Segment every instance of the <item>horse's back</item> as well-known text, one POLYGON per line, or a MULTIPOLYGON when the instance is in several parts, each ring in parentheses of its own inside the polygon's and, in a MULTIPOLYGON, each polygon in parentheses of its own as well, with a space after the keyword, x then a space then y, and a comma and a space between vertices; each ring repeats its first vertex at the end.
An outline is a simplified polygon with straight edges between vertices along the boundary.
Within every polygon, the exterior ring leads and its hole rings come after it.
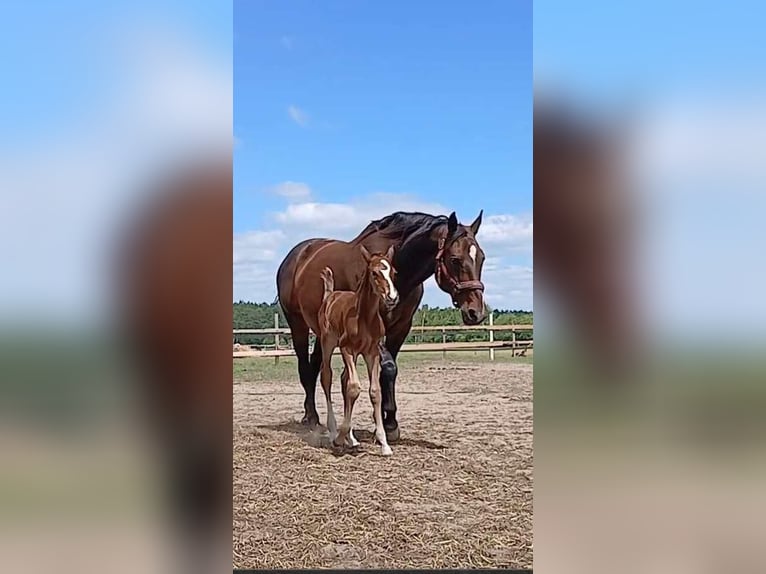
POLYGON ((332 240, 324 238, 311 238, 303 241, 294 246, 288 253, 280 265, 277 272, 277 285, 278 299, 283 310, 288 316, 298 310, 294 298, 295 279, 302 264, 316 249, 332 240))
POLYGON ((298 256, 298 260, 295 265, 292 283, 293 287, 290 296, 292 308, 300 312, 305 322, 315 331, 318 312, 323 300, 324 292, 324 285, 321 274, 325 267, 332 269, 335 289, 342 291, 356 289, 363 270, 364 261, 358 249, 345 242, 326 240, 320 243, 316 242, 305 247, 298 256))

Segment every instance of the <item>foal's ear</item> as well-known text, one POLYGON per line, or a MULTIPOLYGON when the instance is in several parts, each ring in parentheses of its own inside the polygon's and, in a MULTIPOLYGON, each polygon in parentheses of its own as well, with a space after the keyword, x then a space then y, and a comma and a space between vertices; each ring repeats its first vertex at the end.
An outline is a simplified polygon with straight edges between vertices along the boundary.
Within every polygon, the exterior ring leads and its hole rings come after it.
POLYGON ((371 259, 371 255, 368 250, 363 246, 365 245, 360 245, 360 250, 365 261, 369 263, 371 259))
POLYGON ((391 244, 388 249, 385 255, 385 257, 389 262, 393 263, 393 259, 395 252, 395 248, 394 244, 391 244))
POLYGON ((458 221, 455 212, 453 211, 450 215, 448 219, 448 235, 450 235, 454 233, 457 229, 458 225, 458 221))
POLYGON ((483 208, 479 214, 475 221, 470 225, 471 230, 474 236, 477 234, 482 221, 483 212, 483 208))

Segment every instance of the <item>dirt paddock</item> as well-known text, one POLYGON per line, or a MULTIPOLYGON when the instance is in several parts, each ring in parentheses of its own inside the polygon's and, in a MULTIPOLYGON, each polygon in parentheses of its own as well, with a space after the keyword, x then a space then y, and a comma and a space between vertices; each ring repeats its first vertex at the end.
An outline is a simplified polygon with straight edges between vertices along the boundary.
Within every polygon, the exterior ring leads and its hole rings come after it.
MULTIPOLYGON (((392 445, 394 456, 382 458, 373 442, 372 412, 364 378, 354 414, 354 431, 361 444, 358 448, 331 449, 324 426, 311 432, 300 424, 303 400, 294 360, 284 360, 276 367, 269 358, 235 362, 234 401, 234 472, 233 560, 235 568, 409 568, 532 567, 532 359, 504 359, 491 363, 484 359, 442 359, 440 355, 429 358, 402 358, 396 392, 401 439, 392 445)), ((338 367, 333 389, 336 417, 342 412, 338 367)), ((321 421, 325 422, 324 399, 318 384, 317 402, 321 421)))

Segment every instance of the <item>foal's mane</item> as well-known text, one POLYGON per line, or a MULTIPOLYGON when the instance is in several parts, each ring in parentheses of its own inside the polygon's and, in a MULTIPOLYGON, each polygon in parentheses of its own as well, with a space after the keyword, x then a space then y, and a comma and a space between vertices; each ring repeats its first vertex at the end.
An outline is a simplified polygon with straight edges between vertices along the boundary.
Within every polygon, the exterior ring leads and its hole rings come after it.
POLYGON ((396 247, 400 248, 409 243, 417 241, 422 238, 431 234, 435 227, 447 223, 448 218, 444 216, 436 216, 419 212, 404 212, 400 211, 371 222, 358 236, 351 241, 352 244, 358 244, 371 235, 377 233, 386 238, 398 240, 396 247))

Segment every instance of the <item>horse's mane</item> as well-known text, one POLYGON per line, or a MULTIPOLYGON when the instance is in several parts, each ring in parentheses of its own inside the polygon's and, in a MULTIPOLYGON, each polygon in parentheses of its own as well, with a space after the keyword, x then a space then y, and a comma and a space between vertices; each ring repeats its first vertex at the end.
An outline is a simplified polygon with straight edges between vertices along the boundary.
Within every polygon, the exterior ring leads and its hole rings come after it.
POLYGON ((389 239, 396 239, 400 241, 399 246, 422 237, 431 233, 435 227, 446 223, 448 219, 446 216, 438 216, 417 212, 403 212, 399 211, 372 222, 350 243, 358 244, 371 235, 377 233, 389 239))

